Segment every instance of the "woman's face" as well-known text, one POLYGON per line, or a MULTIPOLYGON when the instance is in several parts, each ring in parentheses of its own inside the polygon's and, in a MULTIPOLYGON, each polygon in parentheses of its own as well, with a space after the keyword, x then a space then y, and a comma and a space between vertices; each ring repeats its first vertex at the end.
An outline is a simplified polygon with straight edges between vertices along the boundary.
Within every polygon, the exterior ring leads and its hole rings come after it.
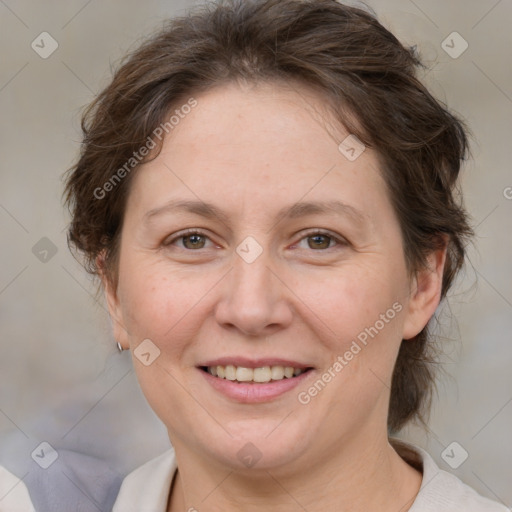
POLYGON ((196 96, 197 104, 171 131, 158 158, 137 169, 128 200, 121 239, 118 290, 106 290, 118 340, 132 351, 135 368, 144 394, 169 431, 173 444, 218 462, 239 469, 256 463, 262 469, 305 462, 313 465, 349 442, 360 446, 385 435, 391 377, 400 342, 418 333, 436 308, 436 285, 408 279, 400 230, 373 150, 350 149, 350 139, 342 152, 337 146, 349 135, 328 124, 324 101, 305 89, 273 86, 243 87, 233 84, 196 96), (423 292, 433 289, 427 301, 423 292))

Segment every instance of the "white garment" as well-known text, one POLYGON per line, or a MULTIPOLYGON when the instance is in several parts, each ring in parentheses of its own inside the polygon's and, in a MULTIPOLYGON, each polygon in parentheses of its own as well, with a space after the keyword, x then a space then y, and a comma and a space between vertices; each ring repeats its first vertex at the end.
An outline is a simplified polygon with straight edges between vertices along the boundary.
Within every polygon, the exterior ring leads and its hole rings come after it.
MULTIPOLYGON (((391 444, 403 459, 423 472, 421 488, 409 512, 512 512, 507 507, 483 497, 474 490, 452 474, 440 469, 428 453, 424 450, 412 444, 395 439, 390 439, 391 444)), ((170 487, 177 467, 173 449, 137 468, 124 479, 118 496, 112 512, 166 512, 170 487)))
POLYGON ((31 501, 27 488, 21 479, 17 477, 5 469, 4 467, 0 466, 0 512, 36 512, 31 501))

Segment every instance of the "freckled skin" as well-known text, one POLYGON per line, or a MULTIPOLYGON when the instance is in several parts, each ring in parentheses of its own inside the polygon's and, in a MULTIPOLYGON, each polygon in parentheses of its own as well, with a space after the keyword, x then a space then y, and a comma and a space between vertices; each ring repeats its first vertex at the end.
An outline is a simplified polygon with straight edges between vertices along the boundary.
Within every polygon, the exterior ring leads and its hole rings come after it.
MULTIPOLYGON (((419 487, 419 474, 406 465, 387 444, 386 422, 391 375, 401 341, 413 337, 424 327, 438 304, 444 253, 431 255, 434 271, 410 280, 406 269, 399 223, 395 215, 373 151, 368 148, 352 163, 337 150, 347 133, 326 128, 327 113, 323 101, 304 88, 300 95, 289 88, 274 86, 244 87, 232 84, 196 96, 198 104, 166 138, 160 156, 137 170, 128 201, 121 241, 118 290, 106 289, 117 340, 132 350, 147 337, 159 347, 162 355, 148 368, 134 358, 134 364, 143 392, 168 429, 180 466, 179 492, 169 508, 198 503, 198 488, 213 488, 231 469, 237 472, 225 489, 243 487, 249 497, 254 484, 260 497, 272 496, 273 510, 279 510, 279 499, 265 485, 282 494, 269 480, 268 471, 295 492, 311 510, 323 510, 343 492, 347 503, 361 504, 374 497, 400 501, 403 491, 389 490, 390 481, 400 480, 407 491, 419 487), (255 405, 236 403, 215 391, 196 367, 203 361, 227 355, 290 358, 315 368, 304 385, 270 402, 255 405), (307 389, 347 350, 360 332, 371 326, 397 301, 403 308, 307 406, 297 400, 298 393, 307 389), (292 219, 275 219, 276 211, 299 201, 318 201, 341 200, 366 216, 361 224, 346 215, 318 214, 292 219), (174 199, 204 200, 227 212, 228 223, 184 212, 163 214, 145 225, 143 218, 148 211, 174 199), (251 235, 264 250, 253 263, 247 264, 236 252, 237 245, 251 235), (255 467, 247 470, 236 454, 248 442, 255 444, 264 455, 255 467), (205 232, 203 249, 195 249, 173 234, 193 227, 205 232), (341 240, 325 249, 315 249, 308 231, 316 227, 341 240)), ((215 498, 221 511, 223 491, 215 498)), ((254 498, 250 503, 264 506, 254 498)))

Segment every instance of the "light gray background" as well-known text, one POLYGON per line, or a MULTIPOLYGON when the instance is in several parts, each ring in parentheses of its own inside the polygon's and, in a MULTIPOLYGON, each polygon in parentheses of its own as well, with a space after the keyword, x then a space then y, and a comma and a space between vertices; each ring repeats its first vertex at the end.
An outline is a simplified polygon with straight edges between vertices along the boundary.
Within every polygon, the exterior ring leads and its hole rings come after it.
MULTIPOLYGON (((68 252, 65 235, 67 216, 60 203, 62 173, 74 162, 80 146, 79 111, 109 81, 112 65, 165 18, 180 13, 195 2, 177 1, 68 1, 0 0, 0 226, 2 250, 0 277, 0 462, 21 477, 34 467, 30 454, 41 441, 105 458, 124 473, 168 448, 167 433, 141 396, 128 354, 117 355, 103 301, 94 301, 94 284, 68 252), (43 31, 49 32, 60 46, 48 59, 41 59, 30 44, 43 31), (31 250, 42 237, 50 238, 58 252, 46 262, 40 261, 31 250)), ((451 471, 483 494, 512 506, 512 373, 509 366, 512 361, 512 198, 511 139, 512 132, 511 1, 376 0, 368 2, 376 11, 381 22, 407 44, 415 44, 431 69, 424 78, 434 94, 466 119, 474 135, 472 146, 474 159, 466 167, 463 184, 467 204, 477 231, 476 248, 471 250, 471 265, 440 315, 446 374, 440 381, 438 398, 433 409, 429 432, 409 427, 402 436, 426 448, 443 469, 451 471), (440 456, 444 448, 455 440, 470 454, 466 462, 453 471, 440 456), (441 48, 442 41, 455 30, 470 44, 467 50, 455 60, 441 48)))

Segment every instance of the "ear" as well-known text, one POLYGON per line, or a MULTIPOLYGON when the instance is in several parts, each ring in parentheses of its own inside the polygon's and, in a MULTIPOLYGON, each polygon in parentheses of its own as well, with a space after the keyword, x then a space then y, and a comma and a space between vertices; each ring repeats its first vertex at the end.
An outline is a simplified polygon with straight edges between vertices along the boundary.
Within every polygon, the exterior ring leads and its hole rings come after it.
POLYGON ((448 237, 443 237, 444 246, 434 251, 428 256, 426 268, 418 271, 411 283, 410 297, 407 310, 407 315, 404 322, 402 338, 406 340, 413 338, 425 327, 430 319, 434 314, 440 300, 442 288, 443 273, 445 264, 448 242, 448 237))
POLYGON ((112 323, 113 335, 115 340, 120 343, 124 350, 129 348, 128 332, 125 327, 125 323, 123 318, 122 311, 116 288, 107 274, 105 263, 105 254, 103 250, 96 258, 96 265, 102 284, 108 309, 112 323))

